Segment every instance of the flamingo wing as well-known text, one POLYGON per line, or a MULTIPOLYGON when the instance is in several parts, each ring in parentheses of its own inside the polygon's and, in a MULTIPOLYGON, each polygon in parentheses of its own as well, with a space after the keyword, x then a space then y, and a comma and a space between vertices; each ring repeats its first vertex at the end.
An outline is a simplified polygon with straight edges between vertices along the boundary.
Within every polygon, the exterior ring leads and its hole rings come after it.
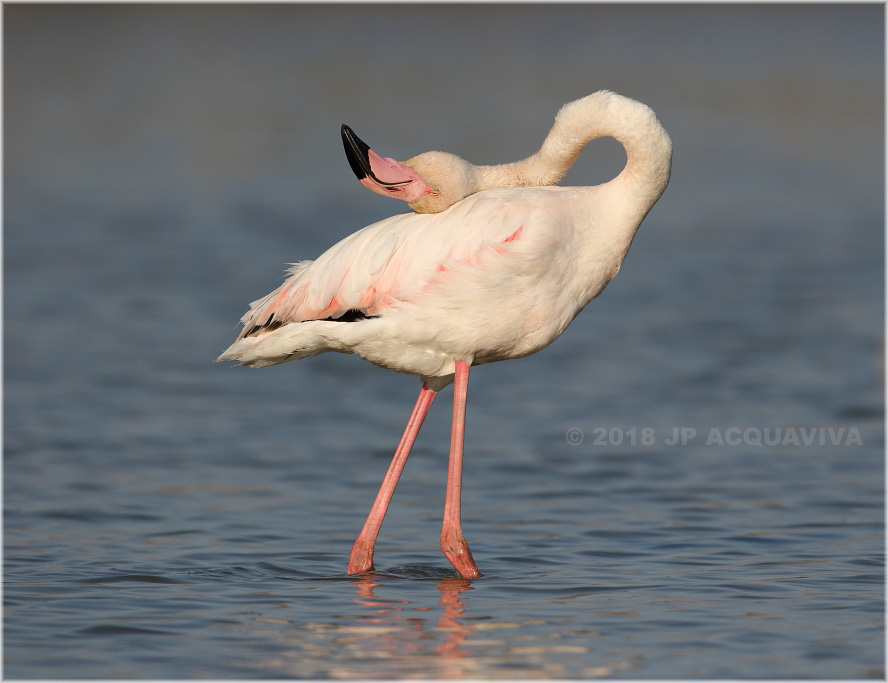
POLYGON ((403 229, 401 215, 364 228, 336 244, 314 261, 303 261, 292 265, 289 276, 282 285, 269 294, 251 304, 250 309, 241 321, 244 325, 240 338, 276 329, 284 324, 326 319, 346 321, 369 317, 371 307, 375 311, 384 305, 385 297, 379 294, 374 286, 390 262, 397 249, 403 229))
POLYGON ((495 190, 476 195, 439 214, 401 214, 371 225, 351 235, 332 247, 314 261, 305 261, 292 265, 288 279, 278 288, 253 304, 242 320, 244 327, 238 339, 272 330, 287 324, 314 320, 353 321, 380 315, 400 303, 409 302, 428 290, 430 284, 444 272, 458 264, 477 265, 516 254, 515 246, 527 237, 528 212, 533 213, 533 209, 511 197, 499 196, 510 190, 495 190))

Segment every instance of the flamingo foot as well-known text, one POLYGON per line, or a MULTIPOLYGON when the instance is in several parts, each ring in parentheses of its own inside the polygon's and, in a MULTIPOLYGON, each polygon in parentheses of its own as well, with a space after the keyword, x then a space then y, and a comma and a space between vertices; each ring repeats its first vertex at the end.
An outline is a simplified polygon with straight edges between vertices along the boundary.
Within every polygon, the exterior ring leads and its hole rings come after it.
POLYGON ((356 541, 351 552, 348 567, 348 574, 358 574, 374 570, 373 561, 373 543, 369 544, 365 542, 359 537, 356 541))
POLYGON ((476 565, 468 545, 460 529, 452 530, 446 529, 442 532, 441 541, 441 548, 447 558, 458 572, 462 578, 478 578, 483 576, 476 565))

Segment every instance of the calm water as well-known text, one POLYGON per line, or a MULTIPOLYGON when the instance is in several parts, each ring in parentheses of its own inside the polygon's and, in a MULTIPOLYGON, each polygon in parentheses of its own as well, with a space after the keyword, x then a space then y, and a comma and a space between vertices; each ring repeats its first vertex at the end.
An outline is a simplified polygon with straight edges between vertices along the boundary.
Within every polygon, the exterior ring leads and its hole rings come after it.
MULTIPOLYGON (((883 6, 870 6, 238 7, 5 6, 4 675, 8 678, 884 678, 883 236, 883 6), (247 303, 277 286, 286 263, 314 256, 355 229, 404 208, 358 187, 342 154, 338 126, 345 121, 381 152, 400 158, 437 147, 485 164, 514 160, 535 151, 559 105, 605 86, 650 103, 675 139, 673 182, 643 226, 620 275, 552 347, 529 359, 476 369, 470 388, 463 522, 483 579, 459 580, 438 549, 447 462, 451 392, 443 391, 417 443, 379 540, 376 575, 347 577, 346 560, 408 416, 420 383, 345 356, 329 355, 259 371, 211 363, 230 342, 247 303)), ((620 170, 620 146, 603 140, 590 147, 565 183, 593 185, 620 170)))

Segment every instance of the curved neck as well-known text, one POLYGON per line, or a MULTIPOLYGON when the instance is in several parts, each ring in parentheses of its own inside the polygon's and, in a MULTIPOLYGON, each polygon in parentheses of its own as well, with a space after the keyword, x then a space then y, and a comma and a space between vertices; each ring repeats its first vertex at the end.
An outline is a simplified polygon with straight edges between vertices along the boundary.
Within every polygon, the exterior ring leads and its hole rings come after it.
POLYGON ((587 143, 600 137, 611 137, 622 143, 627 155, 627 165, 612 183, 618 182, 636 194, 646 213, 661 195, 669 181, 672 151, 671 140, 651 109, 641 103, 608 91, 600 91, 563 106, 556 116, 555 123, 537 153, 522 161, 496 166, 479 166, 481 190, 495 187, 520 186, 547 186, 556 184, 573 165, 587 143))

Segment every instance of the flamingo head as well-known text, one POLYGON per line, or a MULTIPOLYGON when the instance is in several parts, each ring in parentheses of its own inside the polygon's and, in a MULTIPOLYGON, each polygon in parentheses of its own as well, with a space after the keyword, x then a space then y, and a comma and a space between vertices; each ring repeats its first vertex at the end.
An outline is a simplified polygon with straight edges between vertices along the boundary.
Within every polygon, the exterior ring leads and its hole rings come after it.
POLYGON ((476 167, 457 156, 442 152, 426 152, 403 162, 381 157, 359 138, 354 133, 349 127, 343 124, 342 135, 345 150, 350 166, 361 184, 379 194, 404 200, 411 208, 419 213, 439 213, 479 189, 479 174, 476 167))

